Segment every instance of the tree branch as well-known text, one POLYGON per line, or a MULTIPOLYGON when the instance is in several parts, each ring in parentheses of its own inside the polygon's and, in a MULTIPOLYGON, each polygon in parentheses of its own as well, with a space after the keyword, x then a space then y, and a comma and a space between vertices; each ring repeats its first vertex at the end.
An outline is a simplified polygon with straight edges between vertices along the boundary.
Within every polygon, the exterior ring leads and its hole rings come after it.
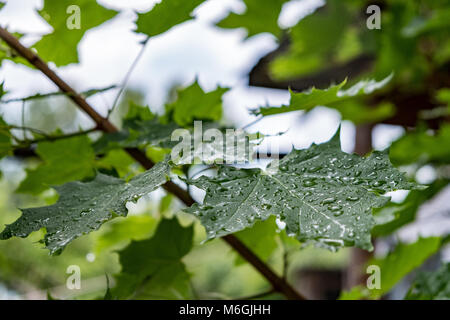
MULTIPOLYGON (((45 75, 81 109, 90 116, 100 130, 107 132, 117 132, 118 130, 109 120, 103 117, 92 108, 83 97, 79 94, 54 72, 48 66, 36 53, 22 45, 17 38, 12 35, 5 29, 0 26, 0 37, 13 49, 21 56, 27 60, 45 75)), ((222 238, 267 279, 274 289, 283 294, 289 299, 304 300, 305 298, 300 294, 283 279, 278 276, 273 270, 258 257, 243 243, 233 235, 227 235, 222 238)), ((190 206, 195 203, 191 196, 183 189, 171 181, 163 185, 164 189, 178 197, 185 205, 190 206)), ((138 162, 146 169, 150 169, 154 164, 142 151, 136 148, 127 148, 126 151, 138 162)))

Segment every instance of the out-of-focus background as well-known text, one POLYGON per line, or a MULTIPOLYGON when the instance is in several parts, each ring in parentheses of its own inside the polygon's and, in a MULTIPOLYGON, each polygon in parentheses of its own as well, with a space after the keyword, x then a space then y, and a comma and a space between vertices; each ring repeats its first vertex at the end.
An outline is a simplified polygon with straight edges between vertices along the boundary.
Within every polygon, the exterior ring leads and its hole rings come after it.
MULTIPOLYGON (((289 103, 289 92, 284 90, 250 87, 248 77, 250 71, 260 58, 278 47, 277 39, 270 33, 262 33, 247 39, 246 29, 223 29, 214 25, 231 11, 243 12, 246 6, 239 0, 208 0, 195 11, 195 19, 184 23, 161 35, 151 38, 129 81, 122 103, 131 98, 143 105, 148 105, 153 112, 160 113, 176 87, 190 85, 196 78, 206 92, 219 86, 232 88, 223 96, 224 124, 243 127, 256 119, 248 111, 265 104, 278 105, 289 103)), ((0 242, 0 299, 34 299, 46 297, 49 291, 55 298, 90 298, 102 295, 106 287, 105 274, 112 275, 119 271, 116 251, 128 244, 127 235, 133 233, 136 239, 146 238, 153 232, 157 217, 167 211, 177 211, 176 203, 166 208, 156 205, 152 198, 162 196, 155 193, 129 206, 131 217, 110 222, 98 231, 75 240, 60 256, 52 257, 36 243, 42 236, 39 231, 25 239, 12 239, 0 242), (76 292, 66 289, 67 269, 71 265, 79 265, 82 271, 83 289, 76 292)), ((139 42, 145 39, 144 35, 133 32, 136 13, 149 10, 156 1, 142 0, 100 0, 103 6, 121 11, 115 18, 87 32, 78 46, 80 63, 58 68, 58 73, 79 91, 120 84, 141 48, 139 42)), ((189 271, 193 273, 193 286, 200 298, 221 298, 245 296, 266 288, 266 283, 252 268, 244 263, 234 266, 236 254, 218 239, 197 247, 184 259, 189 271)), ((287 153, 292 147, 305 148, 311 144, 327 141, 341 124, 342 128, 342 149, 351 153, 355 146, 355 125, 348 121, 342 121, 339 112, 319 106, 306 117, 300 117, 301 111, 265 118, 248 129, 270 135, 283 134, 267 138, 260 148, 265 151, 278 144, 280 153, 287 153)), ((292 278, 313 295, 315 290, 323 289, 321 298, 336 298, 343 274, 350 261, 349 248, 332 253, 325 250, 309 247, 289 256, 292 278)), ((59 127, 64 131, 90 127, 91 121, 62 96, 33 101, 27 104, 24 121, 27 126, 51 132, 59 127)), ((3 176, 0 185, 0 224, 12 223, 19 215, 17 208, 36 206, 51 202, 55 195, 52 191, 40 197, 13 194, 14 190, 25 176, 24 168, 31 163, 8 158, 0 161, 3 176)), ((35 12, 44 5, 38 0, 7 0, 6 5, 0 12, 0 24, 8 26, 9 30, 25 34, 21 41, 30 46, 43 35, 51 31, 51 27, 35 12)), ((5 87, 8 99, 55 91, 55 86, 39 72, 9 61, 4 61, 0 73, 0 81, 6 78, 5 87)), ((407 241, 413 241, 420 235, 425 236, 446 234, 450 229, 449 215, 441 215, 439 223, 417 222, 402 229, 394 236, 407 241)), ((278 23, 282 27, 292 26, 312 11, 325 4, 319 0, 294 0, 284 4, 278 23)), ((372 143, 374 149, 383 150, 404 133, 402 126, 378 124, 373 128, 372 143)), ((89 102, 104 116, 113 103, 117 88, 88 98, 89 102)), ((22 102, 0 105, 0 112, 8 123, 22 123, 22 102)), ((436 199, 422 207, 419 217, 438 208, 443 212, 449 209, 450 190, 446 190, 436 199)), ((424 167, 417 174, 417 181, 425 183, 433 179, 433 169, 424 167)), ((269 258, 275 269, 283 269, 282 249, 280 248, 269 258)), ((388 250, 392 239, 386 239, 377 245, 377 255, 388 250)), ((399 191, 391 195, 394 201, 402 201, 408 192, 399 191)), ((403 297, 405 289, 401 284, 393 294, 393 298, 403 297)), ((119 123, 122 107, 118 107, 112 119, 119 123)), ((450 260, 450 254, 445 252, 434 260, 450 260)))

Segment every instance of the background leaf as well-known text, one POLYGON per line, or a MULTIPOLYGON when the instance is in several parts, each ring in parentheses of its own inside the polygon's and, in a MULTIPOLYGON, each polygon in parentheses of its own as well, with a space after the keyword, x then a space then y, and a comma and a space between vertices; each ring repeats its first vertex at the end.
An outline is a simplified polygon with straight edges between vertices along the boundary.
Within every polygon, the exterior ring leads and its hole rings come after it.
POLYGON ((169 30, 173 27, 192 18, 191 14, 197 6, 198 6, 205 0, 193 0, 189 1, 179 0, 163 0, 154 6, 148 13, 138 14, 138 19, 136 23, 137 27, 136 32, 144 33, 150 36, 155 36, 169 30))
POLYGON ((27 169, 27 176, 18 187, 17 192, 25 193, 38 194, 53 186, 76 180, 81 180, 87 177, 94 175, 95 155, 90 143, 89 138, 85 135, 54 141, 44 141, 37 144, 36 152, 43 162, 35 169, 27 169))
POLYGON ((177 98, 174 102, 166 104, 166 114, 169 114, 169 118, 173 119, 179 126, 192 126, 194 120, 204 120, 217 121, 222 118, 222 95, 226 93, 229 89, 219 87, 212 91, 205 93, 196 80, 192 85, 177 91, 177 98))
POLYGON ((409 291, 405 297, 406 300, 450 300, 450 263, 442 265, 440 269, 434 272, 427 272, 422 273, 416 278, 409 291))
POLYGON ((181 259, 191 250, 193 238, 193 226, 186 227, 182 227, 176 217, 169 220, 165 219, 161 221, 153 237, 149 239, 140 241, 134 241, 124 249, 119 252, 119 259, 122 266, 122 270, 120 274, 116 276, 117 281, 117 285, 113 290, 113 296, 120 298, 171 299, 184 299, 190 297, 190 289, 189 276, 181 259))
POLYGON ((78 63, 78 56, 77 45, 83 37, 86 31, 99 25, 112 18, 116 15, 116 11, 104 8, 95 1, 91 0, 79 0, 75 2, 70 0, 45 0, 43 9, 38 12, 53 28, 53 32, 45 36, 33 46, 38 51, 39 55, 47 61, 52 61, 58 66, 63 66, 72 63, 78 63), (66 13, 67 8, 72 5, 76 5, 80 8, 81 20, 80 29, 69 29, 67 26, 67 20, 71 15, 66 13))
POLYGON ((289 0, 287 0, 257 1, 259 0, 244 0, 246 8, 244 14, 231 13, 217 24, 220 28, 239 28, 244 27, 247 31, 247 36, 250 37, 259 33, 266 32, 271 33, 277 37, 281 36, 281 30, 278 24, 278 20, 283 4, 289 0))

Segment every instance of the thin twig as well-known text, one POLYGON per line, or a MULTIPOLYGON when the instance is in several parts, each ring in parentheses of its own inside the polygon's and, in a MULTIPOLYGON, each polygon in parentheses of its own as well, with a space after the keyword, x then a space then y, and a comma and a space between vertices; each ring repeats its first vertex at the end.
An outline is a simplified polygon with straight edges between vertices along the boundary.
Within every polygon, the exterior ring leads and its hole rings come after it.
POLYGON ((120 89, 114 100, 112 107, 109 109, 107 118, 109 119, 109 118, 115 109, 122 94, 125 89, 133 71, 140 59, 142 57, 145 50, 146 45, 148 42, 150 37, 148 37, 142 42, 142 46, 138 54, 127 72, 123 81, 120 87, 120 89))
MULTIPOLYGON (((0 127, 8 129, 13 129, 25 131, 29 131, 42 136, 48 137, 48 134, 45 132, 39 129, 29 127, 25 126, 9 125, 0 127)), ((27 141, 27 138, 24 132, 24 137, 27 141)))
POLYGON ((252 126, 257 123, 264 118, 262 117, 264 116, 260 116, 251 122, 240 128, 243 130, 244 130, 252 126))

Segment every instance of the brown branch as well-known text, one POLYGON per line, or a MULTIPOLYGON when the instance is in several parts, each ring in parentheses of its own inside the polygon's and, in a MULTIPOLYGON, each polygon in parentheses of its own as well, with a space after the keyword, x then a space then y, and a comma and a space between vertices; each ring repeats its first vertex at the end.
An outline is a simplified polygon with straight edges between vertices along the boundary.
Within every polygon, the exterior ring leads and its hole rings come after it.
MULTIPOLYGON (((36 53, 22 45, 17 38, 12 35, 5 29, 0 26, 0 36, 10 47, 27 60, 34 66, 43 73, 80 108, 91 117, 99 129, 105 132, 115 132, 118 130, 110 121, 99 114, 88 104, 86 100, 71 87, 54 72, 48 66, 36 53)), ((289 299, 305 300, 305 298, 286 282, 272 271, 270 267, 266 264, 258 257, 243 243, 233 235, 227 235, 222 238, 267 279, 274 289, 283 294, 289 299)), ((195 203, 191 196, 183 189, 169 180, 167 183, 163 185, 164 189, 178 197, 183 203, 189 206, 195 203)), ((142 151, 136 148, 127 148, 126 151, 138 162, 146 169, 150 169, 154 164, 142 151)))

